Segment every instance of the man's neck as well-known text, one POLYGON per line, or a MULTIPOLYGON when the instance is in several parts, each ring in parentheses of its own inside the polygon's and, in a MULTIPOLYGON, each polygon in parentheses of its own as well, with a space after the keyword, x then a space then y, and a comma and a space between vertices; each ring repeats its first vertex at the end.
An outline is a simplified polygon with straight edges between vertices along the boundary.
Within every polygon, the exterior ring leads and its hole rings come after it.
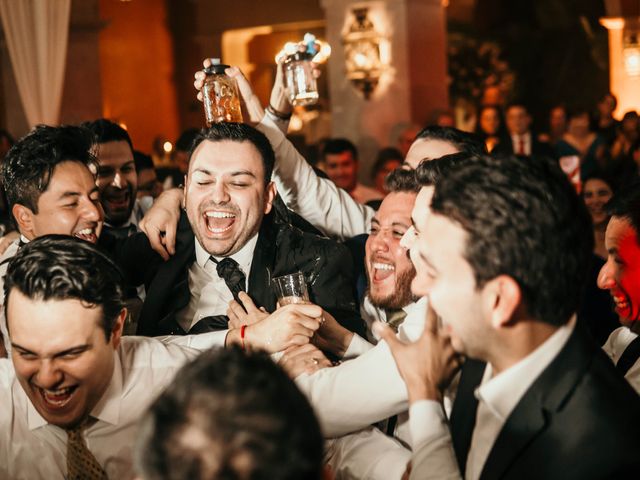
POLYGON ((503 331, 498 333, 499 338, 492 342, 493 349, 487 353, 486 361, 491 364, 495 375, 513 366, 525 358, 538 348, 552 336, 560 327, 535 320, 519 320, 515 325, 503 327, 503 331))

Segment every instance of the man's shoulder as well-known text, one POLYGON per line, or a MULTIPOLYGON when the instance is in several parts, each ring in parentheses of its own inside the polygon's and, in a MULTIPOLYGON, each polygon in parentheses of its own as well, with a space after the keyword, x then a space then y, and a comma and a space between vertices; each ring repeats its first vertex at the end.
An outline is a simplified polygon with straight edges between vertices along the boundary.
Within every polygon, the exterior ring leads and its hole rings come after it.
POLYGON ((293 254, 296 256, 334 256, 338 259, 341 259, 343 255, 349 255, 349 250, 342 242, 326 237, 303 231, 291 225, 277 225, 276 251, 278 255, 286 254, 289 255, 293 254))
POLYGON ((117 351, 121 363, 125 369, 143 369, 147 368, 152 369, 179 368, 187 361, 197 355, 198 351, 184 346, 172 343, 168 341, 163 341, 166 337, 123 336, 117 351))

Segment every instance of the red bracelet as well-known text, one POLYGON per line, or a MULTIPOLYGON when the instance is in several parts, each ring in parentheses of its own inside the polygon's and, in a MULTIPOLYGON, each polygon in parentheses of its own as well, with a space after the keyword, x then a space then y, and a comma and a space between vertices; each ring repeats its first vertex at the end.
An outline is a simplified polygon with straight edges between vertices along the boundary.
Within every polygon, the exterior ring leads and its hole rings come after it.
POLYGON ((245 324, 244 323, 241 327, 240 332, 241 342, 241 346, 242 350, 245 350, 245 332, 247 325, 245 324))

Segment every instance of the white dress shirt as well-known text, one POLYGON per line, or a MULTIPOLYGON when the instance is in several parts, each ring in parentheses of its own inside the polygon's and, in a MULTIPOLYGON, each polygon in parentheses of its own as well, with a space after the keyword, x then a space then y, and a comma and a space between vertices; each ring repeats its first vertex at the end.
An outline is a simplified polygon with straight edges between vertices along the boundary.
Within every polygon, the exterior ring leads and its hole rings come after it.
MULTIPOLYGON (((638 335, 634 333, 627 327, 620 327, 612 332, 602 348, 612 361, 616 364, 627 347, 638 335)), ((625 378, 636 391, 640 394, 640 359, 638 359, 626 373, 625 378)))
POLYGON ((512 142, 513 148, 513 153, 518 155, 519 154, 530 156, 532 153, 532 139, 531 134, 532 133, 528 132, 521 135, 515 134, 511 135, 512 142), (522 140, 523 146, 523 152, 520 152, 520 144, 522 140))
POLYGON ((297 151, 267 113, 256 128, 267 136, 276 154, 273 176, 279 194, 288 207, 303 217, 328 236, 344 239, 361 234, 369 233, 371 221, 375 213, 374 208, 356 202, 345 190, 339 188, 331 181, 317 176, 312 167, 297 151))
MULTIPOLYGON (((203 249, 198 240, 194 238, 195 246, 196 261, 189 267, 188 280, 190 295, 190 300, 186 307, 177 313, 176 320, 186 333, 203 317, 215 315, 226 315, 229 303, 233 299, 233 295, 227 286, 224 279, 218 276, 215 262, 210 258, 210 254, 203 249)), ((237 252, 230 257, 238 263, 240 269, 244 272, 247 283, 249 276, 254 252, 258 237, 257 233, 237 252)), ((223 256, 215 259, 220 261, 223 256)))
MULTIPOLYGON (((495 441, 510 414, 534 382, 560 352, 568 340, 575 325, 575 317, 566 325, 561 327, 543 343, 526 357, 506 370, 493 377, 491 364, 487 365, 481 384, 476 390, 475 394, 478 400, 476 420, 467 461, 465 479, 470 480, 478 479, 495 441)), ((413 468, 410 479, 460 478, 449 430, 443 409, 437 401, 422 400, 414 403, 410 409, 410 423, 414 445, 413 468)))
MULTIPOLYGON (((137 337, 122 337, 119 347, 114 351, 115 361, 113 375, 107 389, 90 415, 98 420, 83 433, 87 446, 111 479, 133 479, 132 452, 136 437, 138 422, 150 404, 172 380, 177 370, 187 361, 198 355, 199 351, 216 345, 218 337, 208 334, 201 335, 157 338, 137 337)), ((62 479, 66 473, 66 455, 67 433, 61 428, 47 423, 33 406, 16 378, 12 363, 9 359, 0 359, 0 465, 0 478, 9 480, 62 479)))
POLYGON ((25 237, 21 235, 19 240, 16 240, 10 244, 0 258, 0 332, 2 333, 4 345, 8 355, 10 358, 11 352, 11 345, 7 328, 7 324, 5 315, 4 300, 4 278, 11 258, 15 256, 18 250, 20 241, 27 243, 28 241, 25 237))

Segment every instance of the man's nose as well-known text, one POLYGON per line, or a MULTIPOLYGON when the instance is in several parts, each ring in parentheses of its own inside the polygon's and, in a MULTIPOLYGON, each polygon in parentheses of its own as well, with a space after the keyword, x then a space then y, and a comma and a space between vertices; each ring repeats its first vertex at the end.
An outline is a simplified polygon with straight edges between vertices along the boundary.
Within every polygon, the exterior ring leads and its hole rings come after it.
POLYGON ((222 182, 215 182, 212 187, 212 195, 213 199, 216 204, 222 204, 228 202, 229 198, 228 191, 226 185, 222 182))
POLYGON ((612 267, 610 265, 610 260, 607 261, 602 267, 598 275, 597 284, 600 289, 607 290, 612 288, 615 283, 613 275, 612 267))
POLYGON ((43 388, 54 388, 60 385, 63 379, 63 375, 53 360, 46 359, 41 362, 36 378, 37 385, 43 388))
POLYGON ((113 182, 112 182, 114 186, 121 189, 125 187, 126 183, 126 182, 122 174, 119 171, 115 173, 114 177, 113 182))

